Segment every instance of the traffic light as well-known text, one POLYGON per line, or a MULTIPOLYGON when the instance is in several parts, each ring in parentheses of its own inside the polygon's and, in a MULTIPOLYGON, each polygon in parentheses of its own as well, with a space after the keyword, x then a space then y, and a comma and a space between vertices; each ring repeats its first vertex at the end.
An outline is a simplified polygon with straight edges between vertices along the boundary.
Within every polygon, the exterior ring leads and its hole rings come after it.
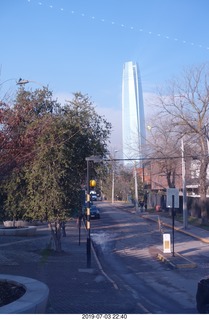
POLYGON ((96 185, 96 181, 94 180, 90 180, 89 184, 91 188, 92 187, 95 187, 96 185))

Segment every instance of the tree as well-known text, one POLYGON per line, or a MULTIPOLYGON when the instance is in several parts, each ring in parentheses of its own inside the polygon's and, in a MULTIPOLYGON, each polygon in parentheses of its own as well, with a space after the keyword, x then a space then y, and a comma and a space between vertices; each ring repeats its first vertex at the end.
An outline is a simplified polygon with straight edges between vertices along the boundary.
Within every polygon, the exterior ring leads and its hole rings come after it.
MULTIPOLYGON (((130 167, 124 167, 123 165, 119 165, 117 166, 115 162, 114 187, 114 192, 115 196, 118 200, 122 200, 127 201, 128 195, 131 199, 135 199, 135 186, 134 169, 130 167)), ((103 191, 108 200, 112 198, 112 166, 110 162, 109 166, 109 170, 108 174, 104 177, 103 178, 103 191)), ((144 193, 142 181, 138 173, 137 176, 137 181, 138 189, 137 191, 140 198, 143 199, 144 197, 144 193)))
POLYGON ((10 136, 12 141, 18 136, 17 142, 23 141, 27 148, 24 155, 28 162, 20 161, 19 169, 24 175, 24 185, 21 179, 21 185, 25 188, 19 188, 22 197, 16 197, 13 191, 15 178, 17 182, 17 175, 11 176, 7 193, 6 208, 13 203, 14 211, 13 215, 19 216, 21 209, 24 213, 23 217, 29 219, 34 219, 47 220, 54 240, 56 250, 61 252, 61 227, 63 223, 80 206, 80 192, 81 186, 86 179, 86 162, 85 158, 93 154, 98 154, 102 156, 107 152, 107 146, 106 142, 109 137, 111 126, 105 119, 96 114, 93 104, 87 96, 77 92, 71 102, 63 107, 56 105, 56 112, 52 112, 54 104, 46 103, 46 108, 44 109, 45 102, 48 102, 48 91, 46 91, 38 101, 30 101, 28 92, 21 92, 21 97, 17 97, 18 104, 23 110, 24 106, 30 114, 21 119, 20 126, 12 128, 10 136))
POLYGON ((166 91, 160 93, 159 98, 160 114, 166 122, 167 117, 172 118, 172 124, 182 137, 193 137, 192 148, 194 157, 198 157, 199 163, 199 192, 201 199, 201 212, 202 222, 207 220, 206 197, 208 185, 207 176, 207 172, 209 160, 208 140, 209 136, 208 131, 209 109, 209 69, 207 63, 200 66, 187 69, 185 69, 180 79, 176 79, 172 81, 166 91))
POLYGON ((37 139, 47 125, 46 121, 42 121, 42 118, 47 115, 51 115, 51 110, 58 104, 52 98, 52 93, 46 88, 32 92, 21 89, 18 91, 16 99, 12 107, 5 103, 1 103, 0 116, 1 129, 0 134, 1 139, 0 144, 0 166, 1 188, 1 196, 4 202, 4 210, 1 217, 13 219, 21 219, 25 214, 25 209, 23 205, 23 201, 25 198, 27 185, 25 176, 26 170, 32 161, 37 151, 35 147, 37 139), (37 107, 40 103, 41 107, 37 107))
POLYGON ((181 147, 179 139, 179 133, 176 128, 172 123, 172 119, 168 117, 166 119, 159 116, 154 118, 152 122, 152 119, 149 126, 149 135, 147 139, 146 149, 145 150, 146 156, 151 158, 152 164, 152 180, 154 180, 156 176, 163 175, 166 180, 168 188, 173 188, 175 187, 179 172, 179 166, 181 159, 181 147))
POLYGON ((39 120, 46 114, 51 114, 52 110, 57 107, 57 102, 52 99, 52 93, 46 88, 41 89, 43 90, 26 91, 21 87, 18 92, 13 106, 11 107, 7 104, 2 102, 0 105, 0 121, 1 125, 0 140, 0 166, 1 176, 3 179, 5 175, 9 175, 14 169, 21 168, 25 163, 30 161, 33 159, 33 155, 35 142, 40 133, 41 129, 39 120))

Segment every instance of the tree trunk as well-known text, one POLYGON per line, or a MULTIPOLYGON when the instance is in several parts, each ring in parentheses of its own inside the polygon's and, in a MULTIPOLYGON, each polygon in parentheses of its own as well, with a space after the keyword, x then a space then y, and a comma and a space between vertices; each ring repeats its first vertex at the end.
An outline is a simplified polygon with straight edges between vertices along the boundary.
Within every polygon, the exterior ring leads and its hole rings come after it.
POLYGON ((202 159, 200 169, 199 184, 200 182, 199 191, 200 197, 201 215, 201 222, 204 223, 208 221, 208 217, 207 210, 206 202, 207 198, 206 199, 207 189, 207 183, 206 178, 207 174, 208 160, 204 159, 202 159))
POLYGON ((66 237, 65 223, 64 221, 62 222, 61 222, 62 236, 65 237, 66 237))
POLYGON ((54 222, 54 228, 53 225, 50 221, 49 225, 51 232, 54 243, 55 251, 60 252, 62 251, 61 240, 61 223, 59 220, 54 222))

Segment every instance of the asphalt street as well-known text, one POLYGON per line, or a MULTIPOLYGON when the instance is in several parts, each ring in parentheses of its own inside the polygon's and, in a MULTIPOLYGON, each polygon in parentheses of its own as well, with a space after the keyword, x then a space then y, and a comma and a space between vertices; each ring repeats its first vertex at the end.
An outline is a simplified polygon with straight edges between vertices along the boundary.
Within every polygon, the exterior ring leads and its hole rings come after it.
MULTIPOLYGON (((159 260, 157 255, 162 252, 162 235, 159 231, 158 216, 144 213, 134 214, 131 208, 114 206, 106 202, 97 202, 101 210, 101 219, 91 221, 91 234, 93 242, 91 258, 91 267, 87 268, 86 240, 87 234, 83 225, 81 229, 81 241, 79 246, 79 232, 77 220, 69 220, 66 227, 67 237, 62 238, 62 253, 58 255, 49 250, 51 244, 50 233, 46 224, 38 227, 36 237, 14 237, 0 236, 0 273, 19 275, 34 278, 47 284, 49 288, 49 301, 46 313, 51 314, 141 314, 181 314, 197 314, 195 296, 199 279, 208 275, 209 261, 209 254, 208 247, 209 233, 191 228, 185 234, 176 223, 175 240, 175 251, 190 261, 196 263, 196 267, 187 266, 183 268, 177 268, 169 263, 170 255, 165 255, 165 261, 159 260)), ((169 230, 169 221, 163 220, 164 228, 169 230)))
MULTIPOLYGON (((144 309, 151 313, 197 313, 196 308, 196 296, 197 284, 200 279, 208 275, 209 258, 208 243, 208 231, 203 232, 200 228, 194 228, 190 226, 188 230, 182 230, 182 226, 175 222, 175 255, 163 253, 163 246, 162 235, 159 229, 158 218, 157 214, 151 215, 144 213, 136 214, 132 208, 126 207, 124 211, 120 204, 116 203, 114 207, 106 202, 100 205, 102 223, 95 221, 92 227, 92 237, 99 247, 98 254, 104 267, 116 282, 120 281, 129 291, 136 303, 140 302, 144 309), (159 260, 159 256, 163 256, 164 260, 159 260)), ((164 232, 171 232, 171 219, 167 220, 160 216, 161 221, 164 225, 164 232)))

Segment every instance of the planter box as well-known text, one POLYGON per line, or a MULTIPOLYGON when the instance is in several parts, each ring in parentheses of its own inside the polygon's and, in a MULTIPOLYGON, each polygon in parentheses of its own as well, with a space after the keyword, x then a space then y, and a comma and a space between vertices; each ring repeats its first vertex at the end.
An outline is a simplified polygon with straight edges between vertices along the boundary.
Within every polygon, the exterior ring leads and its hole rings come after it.
POLYGON ((4 221, 3 223, 5 227, 27 227, 29 226, 29 222, 21 220, 16 220, 18 221, 4 221))
POLYGON ((1 307, 0 310, 0 314, 42 314, 46 312, 47 303, 48 303, 49 290, 47 285, 37 280, 20 276, 9 275, 5 274, 0 274, 0 280, 9 282, 11 283, 20 285, 24 287, 26 291, 24 295, 20 298, 13 302, 1 307))
POLYGON ((14 227, 16 228, 10 227, 4 227, 0 228, 0 236, 34 236, 36 233, 37 227, 33 226, 28 226, 30 227, 14 227))

